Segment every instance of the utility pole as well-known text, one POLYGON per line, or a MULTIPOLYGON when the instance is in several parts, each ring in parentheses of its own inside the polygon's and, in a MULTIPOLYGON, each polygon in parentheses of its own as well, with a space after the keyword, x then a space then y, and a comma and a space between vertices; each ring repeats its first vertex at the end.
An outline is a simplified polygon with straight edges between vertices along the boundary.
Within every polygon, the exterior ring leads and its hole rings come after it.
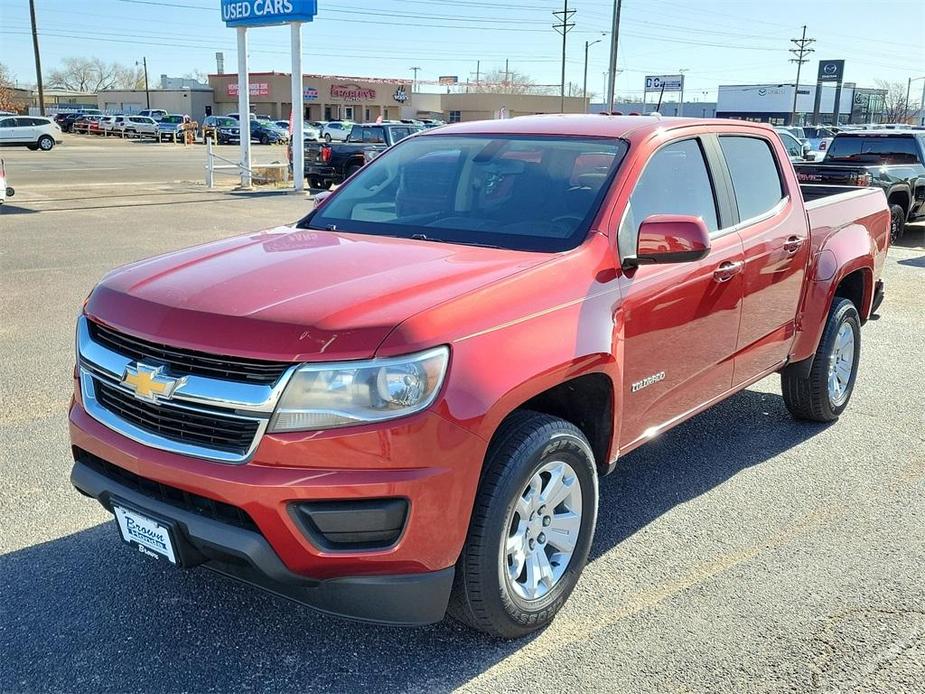
POLYGON ((589 50, 590 47, 603 41, 599 39, 592 42, 587 41, 585 42, 584 65, 584 71, 582 97, 586 99, 585 112, 587 113, 590 102, 587 91, 588 83, 588 72, 589 50))
POLYGON ((618 41, 619 37, 621 7, 622 3, 621 0, 614 0, 613 19, 611 37, 611 45, 609 69, 609 82, 607 100, 610 112, 614 111, 615 99, 615 81, 617 74, 618 41))
POLYGON ((806 28, 805 24, 802 28, 802 38, 790 40, 796 47, 788 50, 795 56, 789 61, 797 64, 797 71, 792 108, 789 121, 789 125, 793 125, 796 118, 797 101, 799 90, 800 77, 802 65, 809 62, 808 55, 815 51, 809 47, 816 39, 806 39, 806 28))
POLYGON ((514 91, 511 89, 509 71, 509 59, 506 59, 505 62, 504 85, 504 90, 511 92, 514 91))
POLYGON ((679 117, 683 116, 684 100, 684 73, 690 71, 689 69, 685 68, 680 68, 679 72, 681 76, 681 80, 680 101, 677 114, 679 117))
POLYGON ((149 85, 148 80, 148 73, 147 68, 146 57, 143 57, 144 81, 145 85, 146 99, 146 108, 149 109, 151 108, 150 99, 149 85))
POLYGON ((412 93, 417 92, 417 78, 418 72, 423 68, 417 67, 412 67, 408 69, 410 69, 413 73, 412 93))
POLYGON ((567 42, 567 34, 574 28, 575 24, 571 20, 577 11, 568 9, 568 0, 564 0, 563 10, 553 12, 554 17, 560 21, 552 26, 562 37, 562 53, 560 95, 560 112, 565 113, 565 90, 566 68, 567 42))
POLYGON ((29 4, 34 51, 34 55, 39 99, 39 105, 40 115, 46 116, 43 81, 41 67, 40 53, 37 30, 34 0, 30 0, 29 4))
POLYGON ((481 60, 477 61, 477 66, 475 79, 476 81, 476 92, 480 91, 479 85, 480 81, 480 61, 481 60))

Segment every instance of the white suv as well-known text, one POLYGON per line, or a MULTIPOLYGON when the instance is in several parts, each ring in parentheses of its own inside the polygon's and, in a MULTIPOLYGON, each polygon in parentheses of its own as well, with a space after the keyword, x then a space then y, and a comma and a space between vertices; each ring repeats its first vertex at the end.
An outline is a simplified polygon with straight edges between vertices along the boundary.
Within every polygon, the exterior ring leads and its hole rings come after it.
POLYGON ((126 116, 122 128, 122 133, 124 137, 151 137, 156 139, 158 136, 158 123, 152 117, 140 116, 126 116))
POLYGON ((0 146, 25 146, 31 150, 50 151, 56 144, 60 144, 62 140, 62 132, 59 126, 50 119, 43 117, 21 116, 0 116, 0 146))
POLYGON ((326 142, 339 141, 345 141, 349 135, 353 127, 354 123, 349 121, 333 121, 326 123, 322 131, 322 137, 326 142))

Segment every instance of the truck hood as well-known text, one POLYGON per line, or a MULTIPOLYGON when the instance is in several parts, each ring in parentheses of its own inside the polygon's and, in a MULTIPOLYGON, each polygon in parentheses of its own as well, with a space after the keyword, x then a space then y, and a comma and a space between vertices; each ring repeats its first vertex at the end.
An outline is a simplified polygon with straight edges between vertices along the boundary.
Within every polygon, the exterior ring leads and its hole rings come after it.
POLYGON ((125 332, 152 341, 219 354, 290 361, 370 358, 393 328, 412 315, 549 260, 551 255, 402 239, 281 227, 264 232, 228 239, 141 261, 109 273, 90 295, 85 310, 90 317, 125 332))

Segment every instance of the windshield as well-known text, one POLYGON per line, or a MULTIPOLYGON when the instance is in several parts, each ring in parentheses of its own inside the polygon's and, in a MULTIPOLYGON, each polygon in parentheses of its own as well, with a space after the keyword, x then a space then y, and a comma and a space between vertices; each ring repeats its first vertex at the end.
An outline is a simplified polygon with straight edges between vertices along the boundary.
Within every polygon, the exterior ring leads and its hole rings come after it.
POLYGON ((878 164, 913 164, 918 162, 920 157, 914 136, 888 135, 872 135, 870 136, 839 136, 835 138, 830 146, 827 161, 836 161, 878 164))
POLYGON ((166 124, 177 124, 182 122, 183 120, 182 116, 176 115, 172 116, 166 116, 159 122, 166 124))
POLYGON ((511 249, 556 252, 573 248, 582 242, 627 148, 625 142, 613 139, 546 136, 481 135, 467 136, 437 135, 408 138, 368 164, 346 183, 327 204, 301 221, 299 227, 502 247, 511 249))

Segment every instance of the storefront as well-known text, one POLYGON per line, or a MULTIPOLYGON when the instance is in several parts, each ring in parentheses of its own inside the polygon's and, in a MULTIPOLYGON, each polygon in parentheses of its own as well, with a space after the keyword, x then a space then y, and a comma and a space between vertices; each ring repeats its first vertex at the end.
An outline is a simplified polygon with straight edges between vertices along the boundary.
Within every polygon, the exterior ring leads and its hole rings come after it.
MULTIPOLYGON (((771 123, 777 125, 789 124, 794 102, 794 84, 761 84, 757 85, 719 85, 716 117, 731 118, 771 123)), ((884 90, 858 88, 852 83, 845 83, 838 97, 839 123, 878 123, 882 120, 884 90)), ((795 125, 812 124, 816 89, 814 85, 801 85, 797 90, 795 125)), ((834 112, 837 87, 828 84, 821 87, 820 100, 819 124, 835 124, 834 112)))
MULTIPOLYGON (((303 75, 303 107, 306 120, 352 120, 360 122, 374 121, 381 116, 384 120, 401 118, 401 109, 411 97, 410 83, 399 79, 343 77, 337 76, 303 75)), ((250 73, 250 104, 253 112, 267 115, 274 119, 288 119, 292 108, 290 75, 286 73, 250 73)), ((214 90, 216 115, 224 115, 238 110, 238 91, 237 76, 231 74, 209 75, 209 82, 214 90)))

